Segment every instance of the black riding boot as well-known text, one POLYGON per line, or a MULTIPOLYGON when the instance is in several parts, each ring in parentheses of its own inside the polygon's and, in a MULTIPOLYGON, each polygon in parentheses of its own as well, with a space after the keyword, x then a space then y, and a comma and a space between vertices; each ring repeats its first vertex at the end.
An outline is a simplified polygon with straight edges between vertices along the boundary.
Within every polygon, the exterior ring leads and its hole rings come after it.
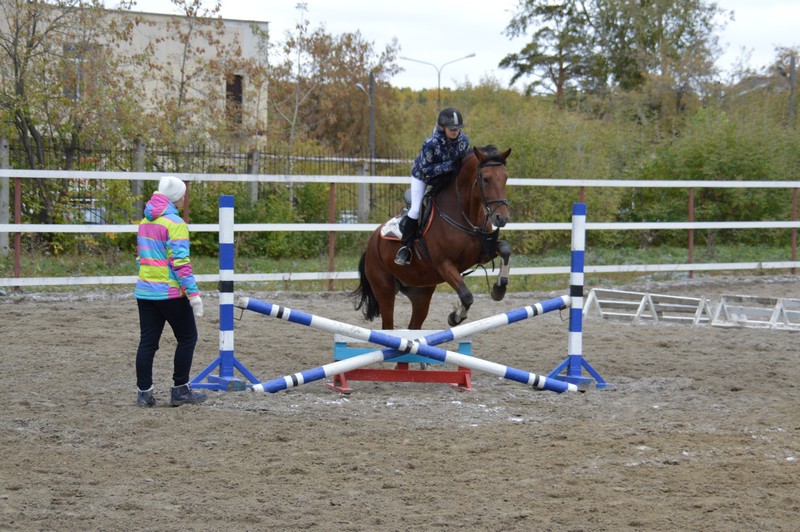
POLYGON ((412 252, 411 245, 417 234, 419 223, 417 219, 411 218, 406 215, 400 223, 400 227, 402 231, 401 241, 402 245, 398 251, 394 260, 395 264, 400 265, 408 265, 411 261, 412 252))

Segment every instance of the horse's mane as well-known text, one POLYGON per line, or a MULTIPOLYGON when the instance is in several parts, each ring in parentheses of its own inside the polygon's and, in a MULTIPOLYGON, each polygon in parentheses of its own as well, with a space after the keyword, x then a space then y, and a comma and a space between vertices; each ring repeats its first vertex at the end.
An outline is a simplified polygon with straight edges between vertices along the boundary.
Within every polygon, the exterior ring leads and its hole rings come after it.
MULTIPOLYGON (((475 157, 473 150, 469 150, 461 159, 457 161, 453 171, 442 175, 433 182, 429 195, 434 196, 442 192, 457 178, 464 163, 470 157, 475 157)), ((494 163, 505 164, 505 159, 503 159, 502 154, 495 145, 490 144, 477 149, 483 153, 485 158, 483 164, 494 163)))
POLYGON ((482 147, 478 147, 479 151, 483 152, 484 156, 484 160, 483 164, 485 165, 488 163, 494 163, 505 164, 505 160, 502 156, 502 154, 499 150, 495 145, 490 144, 482 147))
POLYGON ((454 169, 450 172, 441 175, 432 183, 431 188, 428 194, 431 196, 435 196, 445 190, 458 176, 464 163, 470 156, 474 156, 473 150, 468 150, 459 160, 455 161, 454 169))

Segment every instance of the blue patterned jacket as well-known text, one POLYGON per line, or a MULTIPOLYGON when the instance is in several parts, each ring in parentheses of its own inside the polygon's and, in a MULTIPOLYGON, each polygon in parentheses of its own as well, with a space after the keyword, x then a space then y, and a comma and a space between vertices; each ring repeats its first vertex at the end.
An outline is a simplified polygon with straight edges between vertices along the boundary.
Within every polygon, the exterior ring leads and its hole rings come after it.
POLYGON ((429 184, 432 180, 441 175, 452 171, 460 159, 469 152, 469 138, 461 131, 457 138, 452 140, 447 139, 445 132, 437 126, 431 136, 424 141, 419 154, 414 161, 412 168, 412 176, 429 184))

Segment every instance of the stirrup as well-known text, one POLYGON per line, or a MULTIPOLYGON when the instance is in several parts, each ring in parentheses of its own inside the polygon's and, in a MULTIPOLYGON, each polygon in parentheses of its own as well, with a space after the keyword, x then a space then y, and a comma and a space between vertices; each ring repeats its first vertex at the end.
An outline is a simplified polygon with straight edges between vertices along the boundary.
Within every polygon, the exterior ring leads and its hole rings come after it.
POLYGON ((411 256, 412 254, 410 248, 407 246, 402 246, 398 251, 394 260, 394 264, 402 266, 409 265, 411 262, 411 256))

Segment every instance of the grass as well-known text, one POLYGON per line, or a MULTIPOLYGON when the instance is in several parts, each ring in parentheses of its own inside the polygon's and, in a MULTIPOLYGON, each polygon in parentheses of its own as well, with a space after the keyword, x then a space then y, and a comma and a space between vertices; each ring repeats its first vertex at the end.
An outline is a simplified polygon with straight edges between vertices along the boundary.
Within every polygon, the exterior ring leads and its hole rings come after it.
MULTIPOLYGON (((135 258, 119 252, 103 252, 55 256, 46 254, 26 253, 21 256, 21 277, 136 276, 135 258)), ((688 251, 684 248, 662 246, 643 249, 592 248, 586 253, 585 264, 607 265, 622 264, 667 264, 688 262, 688 251)), ((762 262, 790 260, 790 249, 759 246, 732 246, 717 246, 712 252, 705 248, 695 248, 694 263, 762 262)), ((321 256, 309 259, 277 259, 266 257, 236 257, 235 270, 240 273, 321 272, 328 271, 328 256, 321 256)), ((587 275, 586 286, 594 284, 618 285, 644 280, 666 280, 686 277, 688 272, 666 273, 628 273, 587 275)), ((512 276, 509 291, 557 290, 566 284, 562 275, 537 275, 533 276, 512 276)), ((240 283, 236 287, 249 289, 291 291, 324 291, 328 289, 328 280, 322 281, 308 281, 240 283)), ((539 256, 512 256, 511 267, 532 267, 569 266, 570 250, 559 250, 539 256)), ((476 293, 488 293, 496 275, 488 264, 486 276, 480 269, 468 277, 468 286, 476 293)), ((219 272, 218 257, 196 256, 191 259, 196 274, 211 274, 219 272)), ((342 254, 335 257, 334 271, 356 271, 360 255, 342 254)), ((6 278, 13 277, 14 265, 13 252, 0 257, 0 277, 6 278)), ((352 291, 357 284, 354 280, 333 282, 334 291, 352 291)), ((84 287, 59 286, 55 287, 36 287, 36 291, 58 291, 85 290, 84 287)), ((130 291, 130 286, 107 285, 109 290, 130 291)), ((201 290, 216 290, 216 286, 210 283, 202 283, 201 290)), ((451 290, 445 286, 441 290, 451 290)))

